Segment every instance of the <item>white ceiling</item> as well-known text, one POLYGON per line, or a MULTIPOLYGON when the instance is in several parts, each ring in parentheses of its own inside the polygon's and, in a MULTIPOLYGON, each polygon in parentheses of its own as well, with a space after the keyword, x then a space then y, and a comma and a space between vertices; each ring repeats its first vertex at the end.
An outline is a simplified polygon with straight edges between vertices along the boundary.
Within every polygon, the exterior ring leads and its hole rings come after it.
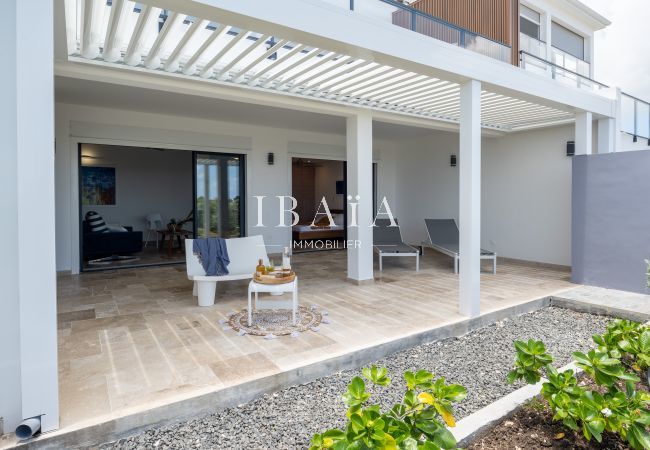
MULTIPOLYGON (((113 84, 62 77, 55 77, 55 94, 57 102, 145 112, 190 117, 206 120, 245 123, 253 125, 345 135, 345 118, 336 116, 209 98, 113 84)), ((374 121, 374 139, 399 140, 432 136, 440 132, 435 130, 374 121)))

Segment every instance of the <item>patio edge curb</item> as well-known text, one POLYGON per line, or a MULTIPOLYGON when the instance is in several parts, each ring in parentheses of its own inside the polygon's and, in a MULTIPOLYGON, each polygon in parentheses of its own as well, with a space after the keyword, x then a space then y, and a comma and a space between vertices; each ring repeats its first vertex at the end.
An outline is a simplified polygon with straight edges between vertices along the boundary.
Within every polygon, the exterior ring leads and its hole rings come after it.
POLYGON ((292 386, 307 383, 339 371, 357 368, 399 351, 426 343, 464 335, 473 330, 487 326, 510 317, 532 312, 551 305, 551 297, 547 296, 520 304, 489 312, 482 316, 451 323, 358 350, 233 386, 195 396, 84 427, 60 430, 40 436, 33 440, 17 443, 15 448, 44 449, 77 448, 109 442, 128 437, 149 428, 168 425, 214 413, 221 410, 251 401, 265 394, 271 393, 292 386))
MULTIPOLYGON (((501 398, 479 410, 462 419, 457 423, 456 427, 450 430, 458 442, 458 447, 465 447, 486 434, 495 425, 514 414, 520 407, 533 398, 540 394, 543 384, 549 380, 542 378, 539 382, 534 385, 527 385, 501 398)), ((575 373, 580 373, 581 369, 577 368, 573 362, 558 369, 559 373, 569 369, 573 369, 575 373)))

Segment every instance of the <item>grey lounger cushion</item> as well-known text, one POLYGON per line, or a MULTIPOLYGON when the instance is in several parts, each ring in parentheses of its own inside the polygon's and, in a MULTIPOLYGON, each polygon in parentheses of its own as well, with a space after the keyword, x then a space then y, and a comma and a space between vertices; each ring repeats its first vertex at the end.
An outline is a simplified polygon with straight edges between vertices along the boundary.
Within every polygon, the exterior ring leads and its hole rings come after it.
POLYGON ((408 245, 403 242, 400 229, 396 219, 395 222, 398 226, 390 226, 391 223, 389 219, 377 219, 375 222, 376 227, 374 228, 373 237, 374 245, 377 250, 383 253, 412 253, 417 252, 417 249, 408 245))
MULTIPOLYGON (((454 219, 425 219, 425 222, 430 242, 434 245, 445 249, 452 253, 459 254, 459 231, 454 219)), ((491 255, 495 253, 487 250, 481 249, 481 255, 491 255)))

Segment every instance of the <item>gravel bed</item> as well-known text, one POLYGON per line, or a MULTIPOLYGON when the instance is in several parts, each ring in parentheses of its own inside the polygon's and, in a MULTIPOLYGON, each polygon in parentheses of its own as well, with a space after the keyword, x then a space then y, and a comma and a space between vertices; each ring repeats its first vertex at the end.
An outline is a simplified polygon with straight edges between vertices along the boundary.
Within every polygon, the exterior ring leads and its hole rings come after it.
MULTIPOLYGON (((570 363, 572 352, 592 348, 592 334, 603 333, 610 318, 551 307, 531 313, 505 320, 462 336, 420 346, 391 355, 377 362, 378 366, 387 366, 393 382, 389 388, 379 388, 382 406, 388 406, 401 399, 404 388, 401 374, 407 370, 426 369, 452 382, 464 385, 468 391, 468 397, 456 407, 457 418, 462 418, 500 398, 517 388, 506 384, 505 377, 513 362, 514 352, 512 342, 516 340, 541 339, 546 343, 547 349, 555 358, 557 367, 570 363)), ((145 431, 138 435, 102 446, 103 449, 165 448, 264 449, 305 449, 311 436, 328 428, 344 426, 345 407, 340 398, 351 378, 358 374, 360 370, 347 370, 312 382, 269 394, 246 404, 187 422, 145 431)))

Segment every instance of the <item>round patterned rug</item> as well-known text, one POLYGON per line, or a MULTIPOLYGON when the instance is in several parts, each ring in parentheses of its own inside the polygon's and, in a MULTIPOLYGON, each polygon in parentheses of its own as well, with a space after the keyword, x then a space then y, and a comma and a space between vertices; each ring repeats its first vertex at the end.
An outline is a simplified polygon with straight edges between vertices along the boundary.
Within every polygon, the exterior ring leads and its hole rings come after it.
POLYGON ((309 330, 318 331, 318 327, 323 321, 322 314, 314 308, 308 308, 303 306, 299 306, 297 324, 293 326, 292 319, 292 310, 262 310, 254 311, 252 325, 248 326, 248 310, 244 309, 231 315, 228 319, 227 323, 233 330, 242 334, 248 334, 258 336, 263 336, 270 338, 285 335, 292 335, 309 330))

